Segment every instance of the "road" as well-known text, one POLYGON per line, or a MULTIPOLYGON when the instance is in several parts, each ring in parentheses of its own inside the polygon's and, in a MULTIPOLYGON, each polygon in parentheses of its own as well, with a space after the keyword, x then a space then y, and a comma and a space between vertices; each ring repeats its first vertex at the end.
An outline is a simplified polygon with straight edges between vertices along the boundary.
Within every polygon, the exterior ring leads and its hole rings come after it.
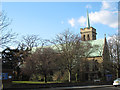
POLYGON ((87 89, 75 89, 78 90, 120 90, 120 87, 102 87, 100 88, 93 88, 89 89, 91 88, 87 89))
MULTIPOLYGON (((78 87, 80 86, 76 87, 66 87, 56 88, 52 88, 40 89, 36 89, 38 90, 120 90, 120 87, 114 87, 111 85, 106 86, 108 85, 105 86, 103 85, 99 86, 82 86, 78 87)), ((35 89, 31 89, 34 90, 35 90, 35 89)))
MULTIPOLYGON (((120 90, 120 85, 119 87, 115 87, 111 85, 99 85, 97 86, 83 86, 69 87, 63 87, 49 88, 41 88, 37 89, 39 88, 35 89, 29 89, 31 88, 27 89, 21 89, 24 90, 120 90)), ((20 89, 3 89, 6 90, 22 90, 20 89)))

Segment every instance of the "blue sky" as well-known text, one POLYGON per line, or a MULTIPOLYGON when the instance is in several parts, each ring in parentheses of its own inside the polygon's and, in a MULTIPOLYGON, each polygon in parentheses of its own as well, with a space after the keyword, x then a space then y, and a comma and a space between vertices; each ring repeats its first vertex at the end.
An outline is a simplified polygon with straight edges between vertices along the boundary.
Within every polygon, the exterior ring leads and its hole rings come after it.
POLYGON ((104 38, 104 34, 107 34, 107 36, 117 33, 118 27, 118 13, 117 2, 107 2, 103 1, 105 2, 6 2, 2 3, 2 9, 7 15, 12 21, 11 26, 10 24, 9 29, 12 29, 12 31, 18 33, 20 37, 22 35, 34 34, 39 35, 41 38, 46 39, 50 39, 55 38, 56 34, 58 34, 68 29, 73 32, 76 33, 80 33, 80 28, 82 28, 86 27, 86 20, 87 8, 88 10, 90 19, 90 23, 92 27, 96 28, 97 34, 97 39, 104 38))

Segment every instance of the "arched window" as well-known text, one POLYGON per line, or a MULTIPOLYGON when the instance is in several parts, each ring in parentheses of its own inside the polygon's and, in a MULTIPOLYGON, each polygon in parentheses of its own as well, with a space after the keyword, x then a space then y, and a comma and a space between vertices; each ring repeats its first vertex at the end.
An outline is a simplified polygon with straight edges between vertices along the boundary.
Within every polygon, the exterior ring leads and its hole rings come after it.
POLYGON ((88 33, 87 38, 87 40, 90 40, 90 37, 88 33))
POLYGON ((83 41, 85 41, 85 35, 83 35, 83 41))

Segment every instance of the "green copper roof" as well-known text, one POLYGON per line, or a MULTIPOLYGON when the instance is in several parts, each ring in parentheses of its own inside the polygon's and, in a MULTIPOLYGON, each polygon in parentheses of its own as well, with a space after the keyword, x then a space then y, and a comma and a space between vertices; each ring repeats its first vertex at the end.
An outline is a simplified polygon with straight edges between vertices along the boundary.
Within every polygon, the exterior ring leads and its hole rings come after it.
MULTIPOLYGON (((99 40, 94 40, 86 41, 89 43, 94 47, 89 50, 92 51, 94 51, 90 53, 89 57, 93 57, 102 56, 103 52, 104 43, 104 39, 97 39, 99 40), (96 47, 97 47, 97 48, 96 49, 96 47)), ((86 42, 85 40, 84 42, 86 42)))
MULTIPOLYGON (((102 56, 103 52, 104 40, 105 39, 100 39, 96 40, 84 41, 81 41, 85 44, 86 43, 90 43, 91 45, 92 46, 93 46, 90 50, 89 52, 91 52, 88 57, 93 57, 102 56), (96 47, 97 47, 97 48, 96 49, 96 47)), ((50 45, 52 46, 44 46, 44 48, 50 47, 54 49, 55 50, 57 50, 57 47, 54 45, 50 45)), ((39 48, 41 47, 38 47, 34 48, 33 47, 32 52, 35 52, 37 48, 39 48)), ((60 45, 57 45, 59 49, 60 49, 60 45)))
POLYGON ((87 28, 91 28, 90 27, 89 15, 88 10, 87 11, 87 28))

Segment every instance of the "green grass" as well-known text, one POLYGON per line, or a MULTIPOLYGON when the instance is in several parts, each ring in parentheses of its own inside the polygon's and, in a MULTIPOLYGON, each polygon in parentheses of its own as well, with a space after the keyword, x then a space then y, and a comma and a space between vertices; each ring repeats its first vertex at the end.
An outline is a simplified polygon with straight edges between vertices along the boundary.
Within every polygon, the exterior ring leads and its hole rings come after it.
MULTIPOLYGON (((29 84, 45 84, 45 82, 33 81, 12 81, 13 84, 20 84, 24 83, 29 84)), ((61 83, 59 82, 46 82, 49 83, 61 83)))

